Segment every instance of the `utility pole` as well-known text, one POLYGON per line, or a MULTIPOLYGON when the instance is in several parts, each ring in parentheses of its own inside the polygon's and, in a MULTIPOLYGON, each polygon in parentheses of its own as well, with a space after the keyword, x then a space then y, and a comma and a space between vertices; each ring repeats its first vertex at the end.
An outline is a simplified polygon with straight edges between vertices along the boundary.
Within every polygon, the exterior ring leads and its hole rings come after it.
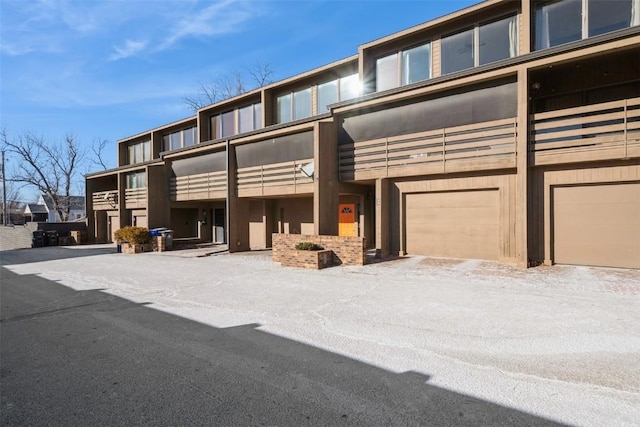
POLYGON ((6 190, 5 167, 5 150, 2 150, 1 153, 2 163, 1 168, 2 176, 3 198, 3 225, 6 227, 8 223, 7 218, 7 211, 6 190))

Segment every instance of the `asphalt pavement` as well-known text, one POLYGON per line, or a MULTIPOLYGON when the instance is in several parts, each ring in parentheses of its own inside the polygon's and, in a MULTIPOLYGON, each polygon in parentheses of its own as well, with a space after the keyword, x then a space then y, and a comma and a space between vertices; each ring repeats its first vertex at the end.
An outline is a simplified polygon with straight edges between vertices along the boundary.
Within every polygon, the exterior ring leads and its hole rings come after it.
POLYGON ((526 270, 484 261, 405 257, 359 267, 336 267, 318 271, 284 268, 271 260, 269 251, 238 254, 195 250, 131 255, 118 254, 112 245, 0 250, 0 425, 219 425, 223 426, 300 425, 533 425, 636 426, 640 417, 640 323, 640 271, 566 266, 542 267, 526 270))

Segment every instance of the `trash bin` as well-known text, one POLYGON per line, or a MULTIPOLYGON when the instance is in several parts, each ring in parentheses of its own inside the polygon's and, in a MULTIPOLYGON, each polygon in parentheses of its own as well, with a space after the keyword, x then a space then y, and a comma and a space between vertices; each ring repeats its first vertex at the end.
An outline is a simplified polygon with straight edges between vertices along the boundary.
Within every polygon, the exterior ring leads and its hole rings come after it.
POLYGON ((45 232, 40 230, 36 230, 32 232, 32 242, 31 247, 34 248, 39 247, 43 247, 45 244, 45 232))
POLYGON ((163 227, 159 228, 157 228, 151 229, 149 230, 152 237, 162 236, 161 235, 162 232, 167 230, 167 228, 163 227))
POLYGON ((168 250, 172 250, 173 235, 174 231, 169 229, 165 229, 160 232, 160 235, 164 237, 165 239, 165 249, 168 250))
POLYGON ((57 246, 58 244, 58 240, 59 236, 57 231, 48 231, 46 232, 45 245, 48 246, 57 246))

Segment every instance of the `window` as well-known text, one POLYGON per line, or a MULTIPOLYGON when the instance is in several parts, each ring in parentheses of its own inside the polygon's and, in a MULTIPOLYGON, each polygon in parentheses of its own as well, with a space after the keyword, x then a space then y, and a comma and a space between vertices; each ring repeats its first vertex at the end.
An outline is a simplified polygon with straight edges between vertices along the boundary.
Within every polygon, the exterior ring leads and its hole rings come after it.
POLYGON ((405 85, 428 79, 431 75, 430 70, 431 66, 430 57, 430 44, 426 44, 402 52, 402 84, 405 85))
POLYGON ((327 105, 333 104, 339 102, 339 89, 338 80, 334 80, 318 85, 317 105, 317 109, 318 113, 323 113, 328 111, 327 105))
POLYGON ((358 72, 349 76, 343 77, 339 79, 340 87, 340 101, 343 101, 355 98, 361 95, 361 87, 358 72))
POLYGON ((255 104, 249 105, 238 110, 238 116, 239 124, 238 122, 239 133, 247 132, 261 128, 262 118, 261 119, 262 110, 260 102, 255 104))
POLYGON ((296 120, 312 116, 311 115, 311 88, 307 88, 293 93, 293 119, 296 120))
POLYGON ((277 99, 277 120, 279 124, 293 120, 303 119, 312 115, 311 92, 311 88, 306 88, 301 90, 280 96, 277 99))
POLYGON ((535 49, 538 50, 552 47, 640 24, 640 0, 560 0, 541 3, 535 7, 535 49))
POLYGON ((151 141, 147 140, 129 145, 128 148, 128 164, 134 164, 151 160, 151 141))
POLYGON ((126 179, 126 189, 146 188, 146 176, 145 172, 138 172, 132 173, 127 174, 126 179))
POLYGON ((431 47, 429 43, 421 45, 380 58, 376 62, 376 90, 381 91, 425 80, 431 78, 431 47))
POLYGON ((558 45, 582 39, 582 0, 563 0, 563 1, 546 4, 537 7, 535 14, 536 23, 535 46, 536 50, 547 48, 558 45))
POLYGON ((517 24, 516 15, 498 20, 477 25, 473 28, 441 38, 441 71, 443 75, 512 57, 517 56, 517 24))
POLYGON ((328 105, 347 100, 352 99, 360 95, 359 75, 357 73, 318 85, 317 103, 316 104, 318 115, 329 111, 327 107, 328 105))
POLYGON ((196 138, 196 127, 192 127, 190 128, 184 129, 182 132, 182 141, 183 147, 187 147, 195 144, 196 138))
POLYGON ((474 56, 474 51, 473 28, 441 39, 441 59, 442 63, 441 68, 442 74, 446 74, 466 69, 473 67, 475 63, 474 56))
POLYGON ((482 65, 504 59, 517 56, 517 25, 516 16, 506 18, 479 26, 479 58, 478 65, 482 65))
POLYGON ((398 54, 394 52, 394 54, 381 58, 376 61, 376 91, 382 91, 393 88, 398 87, 399 83, 398 72, 398 54))
POLYGON ((598 0, 588 0, 587 4, 588 22, 588 37, 594 36, 640 24, 640 0, 618 0, 614 1, 598 0))
POLYGON ((163 144, 165 151, 175 150, 193 145, 197 142, 197 127, 193 126, 188 128, 163 135, 163 144))

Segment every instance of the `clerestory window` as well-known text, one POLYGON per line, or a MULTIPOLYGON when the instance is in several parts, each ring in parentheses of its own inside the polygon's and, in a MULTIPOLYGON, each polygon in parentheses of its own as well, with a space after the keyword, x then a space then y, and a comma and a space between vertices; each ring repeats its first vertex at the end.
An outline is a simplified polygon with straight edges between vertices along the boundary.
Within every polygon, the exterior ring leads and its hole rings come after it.
POLYGON ((328 105, 347 100, 352 99, 360 95, 359 75, 357 73, 348 76, 333 80, 318 85, 317 90, 317 103, 316 105, 318 114, 319 114, 329 111, 327 107, 328 105))
POLYGON ((640 0, 556 0, 543 2, 536 5, 535 9, 534 44, 535 50, 540 50, 630 27, 640 25, 640 0))
POLYGON ((283 123, 312 116, 311 88, 309 87, 279 96, 276 101, 277 113, 277 123, 283 123))
POLYGON ((143 162, 151 160, 151 143, 150 139, 145 141, 139 142, 132 144, 128 146, 128 152, 127 156, 128 164, 134 164, 143 162))
POLYGON ((441 38, 441 71, 442 75, 505 59, 514 57, 518 54, 517 22, 516 15, 480 24, 466 30, 441 38))
POLYGON ((376 91, 382 91, 428 79, 431 77, 431 43, 426 43, 421 45, 387 55, 376 60, 376 91))
POLYGON ((187 128, 177 131, 163 135, 163 146, 165 151, 177 150, 178 149, 194 145, 197 141, 197 126, 187 128))

